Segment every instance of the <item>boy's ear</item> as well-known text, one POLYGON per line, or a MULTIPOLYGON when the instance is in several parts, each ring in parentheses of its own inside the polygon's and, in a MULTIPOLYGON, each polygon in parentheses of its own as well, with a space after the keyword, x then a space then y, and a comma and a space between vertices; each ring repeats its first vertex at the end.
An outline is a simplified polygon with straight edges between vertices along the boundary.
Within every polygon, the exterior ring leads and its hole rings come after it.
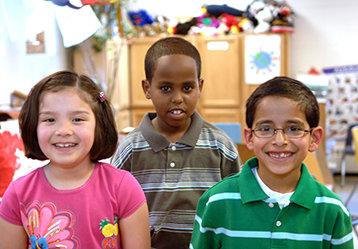
POLYGON ((245 138, 246 145, 249 150, 253 151, 253 134, 249 128, 244 128, 244 129, 243 133, 244 132, 243 136, 244 134, 244 140, 245 138))
POLYGON ((313 128, 311 135, 310 142, 308 150, 309 152, 313 152, 317 149, 323 138, 323 136, 324 132, 322 127, 318 126, 319 127, 313 128))
POLYGON ((202 79, 201 77, 199 80, 199 89, 201 93, 203 87, 204 81, 203 77, 202 79))
POLYGON ((142 88, 144 92, 145 96, 147 99, 151 99, 150 88, 150 84, 148 80, 142 80, 142 88))

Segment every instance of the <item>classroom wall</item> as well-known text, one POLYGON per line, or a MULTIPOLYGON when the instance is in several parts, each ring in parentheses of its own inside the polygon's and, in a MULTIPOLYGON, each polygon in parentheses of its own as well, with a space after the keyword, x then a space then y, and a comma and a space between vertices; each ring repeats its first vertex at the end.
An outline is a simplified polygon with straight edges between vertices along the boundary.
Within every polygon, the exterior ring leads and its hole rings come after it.
POLYGON ((358 20, 358 1, 354 0, 299 0, 288 0, 287 2, 296 12, 295 24, 296 32, 292 35, 291 44, 291 74, 295 75, 301 73, 306 73, 312 66, 319 70, 326 67, 358 64, 358 34, 357 30, 358 20))
MULTIPOLYGON (((356 32, 358 21, 358 1, 352 0, 286 0, 289 6, 291 6, 295 13, 295 26, 296 32, 292 35, 291 44, 291 76, 308 72, 311 67, 315 67, 318 71, 325 67, 344 65, 358 64, 358 32, 356 32)), ((145 9, 151 14, 164 14, 168 16, 201 16, 200 7, 203 3, 210 4, 227 4, 238 9, 243 10, 253 1, 249 0, 228 0, 224 1, 218 0, 182 0, 180 5, 173 6, 173 1, 161 0, 137 0, 129 6, 133 8, 141 8, 145 9)))
MULTIPOLYGON (((0 90, 0 105, 10 102, 10 93, 16 89, 27 93, 34 83, 49 73, 65 68, 69 65, 68 50, 63 48, 62 38, 52 12, 39 10, 41 6, 52 3, 47 1, 39 0, 0 0, 0 77, 1 81, 0 90), (25 44, 29 22, 28 15, 30 14, 41 15, 43 20, 40 24, 45 30, 46 54, 40 54, 26 55, 25 44), (11 9, 6 19, 3 12, 4 8, 11 9), (7 22, 11 19, 12 32, 9 32, 7 22)), ((358 1, 354 0, 288 0, 287 3, 292 7, 296 14, 295 23, 296 32, 292 35, 291 44, 291 76, 295 77, 295 74, 306 73, 312 66, 319 70, 325 67, 344 65, 358 64, 358 51, 357 47, 358 37, 356 30, 358 23, 358 1)), ((238 9, 244 9, 252 1, 244 0, 239 1, 235 0, 220 1, 208 0, 182 0, 175 5, 175 1, 159 0, 137 0, 131 5, 137 8, 144 8, 150 13, 164 14, 168 16, 197 16, 201 14, 200 6, 204 3, 211 4, 227 4, 238 9)))
POLYGON ((51 11, 52 3, 42 0, 0 0, 0 102, 0 108, 6 108, 10 103, 10 95, 15 89, 27 94, 33 85, 42 78, 50 73, 66 68, 69 63, 68 52, 63 46, 61 35, 57 26, 53 12, 51 11), (45 37, 45 53, 39 54, 26 54, 26 40, 34 38, 35 33, 44 31, 45 37))

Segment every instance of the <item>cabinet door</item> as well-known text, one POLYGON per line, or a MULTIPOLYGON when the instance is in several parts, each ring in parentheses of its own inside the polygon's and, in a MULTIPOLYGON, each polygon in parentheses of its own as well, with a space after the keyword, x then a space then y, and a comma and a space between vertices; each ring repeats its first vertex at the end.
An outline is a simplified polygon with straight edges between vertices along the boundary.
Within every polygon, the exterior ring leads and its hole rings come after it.
POLYGON ((240 122, 239 115, 239 109, 240 105, 239 96, 239 75, 240 65, 239 40, 238 36, 232 35, 233 36, 211 37, 200 37, 200 51, 202 59, 202 77, 204 81, 203 89, 201 94, 199 110, 204 119, 210 122, 240 122))
POLYGON ((144 65, 145 55, 147 51, 150 47, 158 38, 151 38, 148 37, 140 39, 140 38, 133 40, 130 46, 130 88, 131 104, 131 108, 142 108, 140 107, 147 108, 152 105, 150 100, 146 99, 142 87, 142 82, 145 78, 145 72, 144 65))

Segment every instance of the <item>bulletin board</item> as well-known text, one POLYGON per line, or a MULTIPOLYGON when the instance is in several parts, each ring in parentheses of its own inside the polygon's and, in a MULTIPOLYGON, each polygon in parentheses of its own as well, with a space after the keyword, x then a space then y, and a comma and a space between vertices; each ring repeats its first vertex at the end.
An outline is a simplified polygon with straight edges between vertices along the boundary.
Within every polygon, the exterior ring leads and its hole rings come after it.
POLYGON ((358 123, 358 65, 354 65, 350 66, 341 66, 322 69, 324 73, 329 76, 329 80, 327 92, 326 105, 326 118, 327 122, 326 129, 326 137, 329 138, 341 140, 345 139, 347 133, 347 129, 350 124, 358 123))

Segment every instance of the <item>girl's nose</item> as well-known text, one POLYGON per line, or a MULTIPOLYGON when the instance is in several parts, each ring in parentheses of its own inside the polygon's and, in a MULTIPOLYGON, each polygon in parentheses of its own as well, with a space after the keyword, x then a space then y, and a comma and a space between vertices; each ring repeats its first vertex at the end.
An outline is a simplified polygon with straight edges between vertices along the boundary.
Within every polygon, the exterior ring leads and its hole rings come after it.
POLYGON ((59 123, 57 128, 56 131, 56 135, 63 136, 68 136, 73 135, 72 123, 69 121, 66 121, 59 123))

